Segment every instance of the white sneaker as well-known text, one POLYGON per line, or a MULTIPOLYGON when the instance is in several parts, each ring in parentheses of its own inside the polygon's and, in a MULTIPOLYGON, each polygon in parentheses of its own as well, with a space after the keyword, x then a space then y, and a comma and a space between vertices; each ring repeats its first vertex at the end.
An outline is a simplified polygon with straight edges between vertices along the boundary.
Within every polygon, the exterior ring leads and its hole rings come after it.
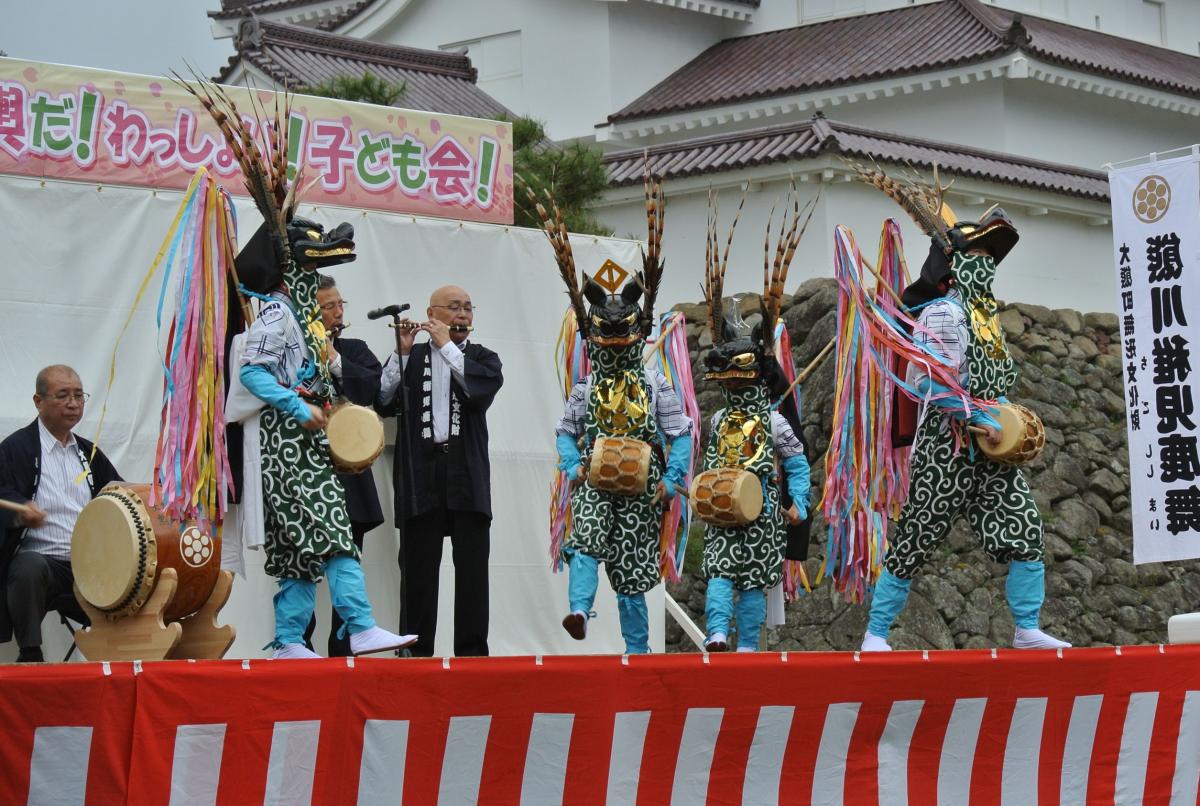
POLYGON ((728 642, 726 633, 721 632, 714 632, 706 641, 704 647, 705 651, 710 653, 719 652, 726 652, 728 649, 728 642))
POLYGON ((411 645, 417 641, 418 635, 398 635, 376 626, 350 636, 350 646, 351 654, 355 656, 389 651, 399 649, 411 645))
POLYGON ((1056 638, 1038 629, 1029 629, 1017 627, 1014 632, 1013 647, 1017 649, 1056 649, 1071 648, 1071 644, 1056 638))
POLYGON ((892 647, 887 643, 886 639, 867 632, 864 636, 860 651, 865 652, 883 652, 892 651, 892 647))
POLYGON ((738 653, 753 653, 757 651, 757 650, 751 647, 747 647, 739 646, 736 651, 738 653))
POLYGON ((321 658, 322 656, 310 650, 301 643, 289 643, 276 648, 273 653, 272 659, 310 659, 321 658))

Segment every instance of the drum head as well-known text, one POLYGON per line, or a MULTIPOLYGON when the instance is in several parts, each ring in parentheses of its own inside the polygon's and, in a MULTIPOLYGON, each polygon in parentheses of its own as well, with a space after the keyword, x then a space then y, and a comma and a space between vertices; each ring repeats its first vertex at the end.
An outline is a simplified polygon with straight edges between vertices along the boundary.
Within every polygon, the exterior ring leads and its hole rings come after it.
MULTIPOLYGON (((76 584, 87 601, 99 609, 111 609, 122 603, 138 582, 145 563, 144 554, 145 528, 134 513, 142 508, 140 503, 120 491, 107 490, 101 493, 84 507, 77 520, 71 539, 71 558, 76 584)), ((149 524, 149 516, 142 512, 143 524, 149 524)))
POLYGON ((1001 427, 1001 431, 999 444, 993 446, 980 434, 977 442, 984 453, 991 457, 1004 457, 1011 453, 1019 446, 1025 435, 1025 424, 1016 408, 1008 405, 999 405, 993 415, 1001 427))
POLYGON ((339 462, 352 466, 371 463, 381 452, 384 442, 384 427, 381 419, 372 409, 351 404, 337 408, 330 418, 326 429, 331 451, 339 462))
POLYGON ((762 512, 764 504, 762 485, 757 476, 747 472, 740 480, 737 491, 737 497, 739 513, 746 523, 754 522, 762 512))

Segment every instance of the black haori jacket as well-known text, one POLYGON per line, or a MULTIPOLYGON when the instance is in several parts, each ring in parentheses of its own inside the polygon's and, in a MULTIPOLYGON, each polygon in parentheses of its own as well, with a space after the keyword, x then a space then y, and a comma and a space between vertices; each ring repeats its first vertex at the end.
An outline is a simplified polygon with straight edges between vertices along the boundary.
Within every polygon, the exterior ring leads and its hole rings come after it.
MULTIPOLYGON (((501 360, 496 353, 478 344, 468 343, 464 349, 464 373, 471 395, 463 398, 459 438, 451 440, 451 449, 448 454, 446 501, 449 510, 480 513, 491 519, 490 474, 486 413, 503 383, 501 360)), ((403 521, 425 513, 434 507, 435 455, 432 442, 422 439, 422 386, 425 363, 430 357, 429 342, 412 346, 401 385, 388 413, 398 413, 404 395, 410 403, 397 437, 397 449, 394 456, 394 478, 396 525, 403 529, 403 521)), ((451 376, 451 389, 463 394, 459 382, 451 376)))
MULTIPOLYGON (((40 481, 41 444, 37 419, 32 423, 16 431, 0 443, 0 497, 16 503, 26 503, 34 498, 40 481)), ((0 644, 12 639, 12 628, 7 605, 7 576, 10 562, 24 536, 25 528, 16 524, 15 513, 0 509, 0 529, 4 530, 0 542, 0 644)), ((92 457, 93 443, 77 435, 76 440, 85 457, 90 457, 90 484, 92 498, 108 483, 122 479, 107 457, 98 449, 92 457)))
MULTIPOLYGON (((339 391, 353 403, 371 408, 374 404, 381 384, 382 366, 363 340, 349 338, 335 338, 332 345, 342 359, 341 380, 334 379, 339 391)), ((369 468, 357 474, 338 474, 338 478, 344 488, 349 519, 353 525, 365 533, 383 523, 384 519, 372 472, 369 468)))

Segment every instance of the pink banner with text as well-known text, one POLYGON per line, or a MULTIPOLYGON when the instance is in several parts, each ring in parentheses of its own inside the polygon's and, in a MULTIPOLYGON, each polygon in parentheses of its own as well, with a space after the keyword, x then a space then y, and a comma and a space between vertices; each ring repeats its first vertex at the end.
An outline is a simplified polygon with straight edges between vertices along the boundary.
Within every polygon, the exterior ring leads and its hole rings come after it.
MULTIPOLYGON (((169 79, 0 58, 0 173, 46 178, 173 189, 185 188, 195 170, 203 165, 216 174, 230 192, 244 195, 239 168, 211 118, 191 95, 169 79)), ((293 172, 302 165, 306 183, 317 180, 303 197, 306 202, 498 223, 513 222, 512 129, 509 123, 372 105, 295 94, 289 118, 289 165, 293 172)), ((250 89, 229 88, 242 113, 251 109, 250 89)), ((261 105, 274 116, 275 92, 255 90, 261 105)))

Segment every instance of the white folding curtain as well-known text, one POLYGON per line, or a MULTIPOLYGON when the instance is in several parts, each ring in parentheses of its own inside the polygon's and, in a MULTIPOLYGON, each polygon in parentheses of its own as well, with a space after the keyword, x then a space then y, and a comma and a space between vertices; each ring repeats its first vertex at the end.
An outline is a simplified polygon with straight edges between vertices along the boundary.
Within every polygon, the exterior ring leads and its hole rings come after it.
MULTIPOLYGON (((551 574, 547 555, 549 490, 555 463, 552 429, 563 408, 552 354, 566 300, 546 238, 536 230, 347 209, 302 207, 301 213, 328 226, 347 220, 355 226, 358 261, 332 270, 347 305, 348 336, 366 340, 382 361, 395 344, 391 329, 364 316, 369 309, 396 302, 410 302, 414 316, 423 318, 431 290, 446 283, 465 287, 478 307, 472 338, 500 354, 506 382, 489 413, 494 518, 491 536, 491 651, 496 655, 619 652, 622 648, 613 595, 603 581, 587 642, 572 642, 558 624, 566 609, 566 576, 551 574)), ((0 326, 0 362, 6 380, 0 387, 0 435, 7 435, 36 416, 31 400, 36 371, 47 364, 66 363, 78 370, 91 397, 79 434, 94 438, 103 407, 108 406, 99 443, 127 480, 149 481, 157 432, 162 380, 156 318, 162 268, 135 307, 135 297, 178 207, 182 193, 0 176, 0 221, 6 222, 5 257, 0 266, 4 302, 0 326), (112 353, 127 320, 130 325, 119 345, 114 383, 106 396, 112 353)), ((373 468, 388 523, 368 534, 363 558, 377 621, 395 629, 399 610, 398 538, 392 524, 391 445, 373 468)), ((258 657, 272 636, 274 583, 262 570, 262 553, 247 552, 247 579, 238 578, 221 618, 239 631, 228 657, 258 657)), ((637 243, 628 240, 582 236, 571 239, 579 267, 594 272, 607 257, 632 270, 639 262, 637 243)), ((437 653, 451 653, 453 577, 448 540, 443 560, 437 653)), ((662 587, 650 594, 652 647, 663 647, 662 587)), ((244 242, 260 222, 249 200, 238 199, 239 231, 244 242)), ((323 586, 318 605, 318 649, 327 635, 329 605, 323 586)), ((69 640, 47 623, 47 658, 69 640)), ((0 647, 0 659, 16 654, 12 643, 0 647)))

